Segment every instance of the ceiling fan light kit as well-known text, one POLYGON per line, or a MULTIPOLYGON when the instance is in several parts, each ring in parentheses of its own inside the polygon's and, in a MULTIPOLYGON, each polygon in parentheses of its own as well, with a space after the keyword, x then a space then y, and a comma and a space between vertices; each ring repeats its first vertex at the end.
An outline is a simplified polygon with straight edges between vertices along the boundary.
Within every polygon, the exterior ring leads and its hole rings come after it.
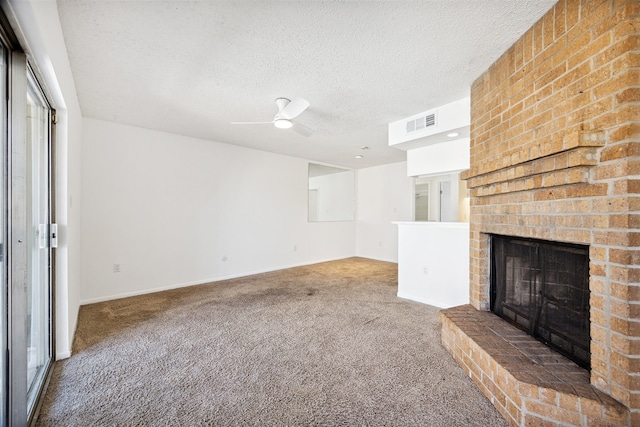
POLYGON ((290 121, 291 120, 278 118, 279 119, 275 119, 274 124, 275 127, 281 129, 287 129, 291 128, 294 124, 290 121))

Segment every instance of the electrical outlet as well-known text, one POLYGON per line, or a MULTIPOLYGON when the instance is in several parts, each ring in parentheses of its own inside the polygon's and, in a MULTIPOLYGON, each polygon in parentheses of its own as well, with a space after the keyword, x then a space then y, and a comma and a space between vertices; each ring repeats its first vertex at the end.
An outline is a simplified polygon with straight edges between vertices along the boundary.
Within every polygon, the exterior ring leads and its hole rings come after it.
POLYGON ((424 275, 428 274, 428 268, 427 266, 423 266, 423 274, 426 274, 424 275))
POLYGON ((294 245, 293 248, 294 251, 297 251, 297 245, 294 245))
POLYGON ((113 264, 113 272, 116 273, 122 272, 121 271, 121 265, 119 264, 113 264))

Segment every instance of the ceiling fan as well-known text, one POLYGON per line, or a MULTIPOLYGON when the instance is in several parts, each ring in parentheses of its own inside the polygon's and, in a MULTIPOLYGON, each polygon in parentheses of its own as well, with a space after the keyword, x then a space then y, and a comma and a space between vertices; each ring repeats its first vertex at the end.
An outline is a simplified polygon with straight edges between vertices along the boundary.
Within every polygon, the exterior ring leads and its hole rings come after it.
POLYGON ((306 137, 311 136, 315 131, 306 126, 291 120, 297 117, 309 107, 309 102, 302 98, 298 97, 291 100, 284 98, 277 98, 275 101, 278 108, 278 112, 272 121, 266 122, 231 122, 231 124, 238 125, 271 124, 280 129, 287 129, 291 128, 296 132, 306 137))

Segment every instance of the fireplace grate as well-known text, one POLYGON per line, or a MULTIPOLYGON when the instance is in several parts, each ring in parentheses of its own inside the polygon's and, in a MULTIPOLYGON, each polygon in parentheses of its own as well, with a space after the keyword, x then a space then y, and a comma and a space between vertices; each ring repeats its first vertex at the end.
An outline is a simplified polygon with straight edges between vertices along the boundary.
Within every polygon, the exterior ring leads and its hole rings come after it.
POLYGON ((494 235, 491 240, 491 310, 542 342, 586 368, 590 368, 590 344, 589 267, 588 250, 586 246, 494 235))

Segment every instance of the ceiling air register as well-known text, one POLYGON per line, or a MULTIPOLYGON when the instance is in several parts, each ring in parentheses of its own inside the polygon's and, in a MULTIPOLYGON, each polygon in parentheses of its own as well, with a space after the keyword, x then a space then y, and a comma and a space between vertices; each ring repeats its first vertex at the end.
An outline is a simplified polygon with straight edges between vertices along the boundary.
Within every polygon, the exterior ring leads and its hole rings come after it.
POLYGON ((436 114, 432 113, 406 122, 406 132, 409 133, 421 131, 429 127, 436 125, 436 114))

